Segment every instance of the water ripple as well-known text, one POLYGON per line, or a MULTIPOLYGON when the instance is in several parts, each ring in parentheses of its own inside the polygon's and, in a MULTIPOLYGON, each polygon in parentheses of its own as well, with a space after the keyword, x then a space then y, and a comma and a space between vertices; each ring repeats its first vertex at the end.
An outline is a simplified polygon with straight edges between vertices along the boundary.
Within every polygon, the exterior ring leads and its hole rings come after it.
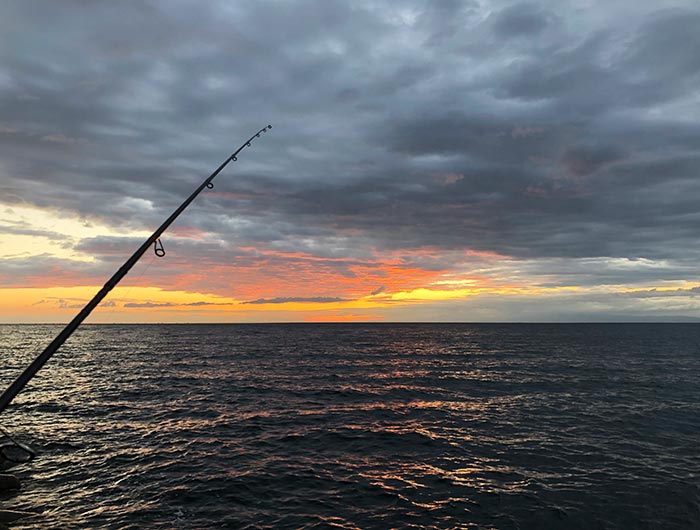
MULTIPOLYGON (((13 468, 25 485, 19 494, 2 500, 3 507, 39 511, 41 529, 347 528, 510 529, 689 529, 700 528, 700 457, 696 447, 700 432, 700 325, 294 325, 234 326, 210 325, 84 326, 3 415, 3 424, 41 454, 35 461, 13 468)), ((54 326, 0 326, 0 382, 5 386, 59 329, 54 326)), ((28 529, 37 523, 28 521, 12 528, 28 529)))

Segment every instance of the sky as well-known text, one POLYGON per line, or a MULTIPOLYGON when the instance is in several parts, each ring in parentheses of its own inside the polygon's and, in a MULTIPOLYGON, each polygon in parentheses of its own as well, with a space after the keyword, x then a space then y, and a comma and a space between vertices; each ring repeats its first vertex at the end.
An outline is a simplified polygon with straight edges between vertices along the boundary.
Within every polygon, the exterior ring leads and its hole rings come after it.
POLYGON ((152 1, 110 2, 10 0, 0 5, 0 322, 67 322, 168 215, 249 136, 269 123, 274 127, 230 164, 161 238, 167 256, 159 258, 149 251, 94 313, 88 322, 575 321, 683 321, 700 319, 700 6, 696 0, 544 0, 531 2, 474 0, 362 0, 152 1))

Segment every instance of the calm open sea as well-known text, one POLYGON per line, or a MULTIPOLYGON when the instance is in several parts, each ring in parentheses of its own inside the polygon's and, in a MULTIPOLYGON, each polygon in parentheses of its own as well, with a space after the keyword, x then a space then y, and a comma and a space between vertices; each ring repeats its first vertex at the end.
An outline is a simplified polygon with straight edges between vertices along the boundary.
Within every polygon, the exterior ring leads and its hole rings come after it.
MULTIPOLYGON (((0 423, 40 453, 33 462, 12 468, 24 483, 20 493, 0 501, 0 508, 34 510, 42 515, 11 527, 17 529, 377 528, 590 529, 700 529, 700 324, 455 325, 325 324, 320 325, 95 325, 82 327, 2 416, 0 423)), ((0 383, 4 389, 26 364, 61 329, 56 326, 0 326, 0 383)))

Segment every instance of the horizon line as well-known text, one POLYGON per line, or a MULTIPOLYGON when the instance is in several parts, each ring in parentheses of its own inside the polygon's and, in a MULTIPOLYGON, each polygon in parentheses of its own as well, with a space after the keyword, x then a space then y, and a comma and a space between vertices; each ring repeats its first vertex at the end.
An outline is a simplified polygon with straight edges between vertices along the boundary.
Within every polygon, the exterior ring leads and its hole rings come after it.
MULTIPOLYGON (((467 324, 471 325, 496 324, 696 324, 700 323, 700 318, 687 317, 680 320, 587 320, 553 321, 546 320, 498 321, 383 321, 379 320, 365 321, 282 321, 268 322, 264 321, 258 322, 100 322, 84 323, 80 326, 137 325, 281 325, 297 324, 304 325, 333 324, 380 324, 384 325, 399 324, 467 324)), ((21 325, 45 325, 66 326, 64 322, 0 322, 0 326, 21 325)))

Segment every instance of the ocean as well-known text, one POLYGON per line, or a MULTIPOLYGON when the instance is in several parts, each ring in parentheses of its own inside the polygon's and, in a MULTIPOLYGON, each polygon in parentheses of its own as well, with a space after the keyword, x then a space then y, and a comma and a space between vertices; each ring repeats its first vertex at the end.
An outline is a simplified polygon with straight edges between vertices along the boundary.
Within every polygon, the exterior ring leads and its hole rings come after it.
MULTIPOLYGON (((37 459, 11 468, 24 485, 18 494, 0 496, 0 509, 31 510, 40 515, 14 523, 12 529, 442 529, 700 529, 700 324, 269 324, 265 325, 88 325, 81 327, 0 418, 0 424, 37 451, 37 459)), ((53 325, 4 325, 0 327, 0 383, 4 389, 61 328, 53 325)))

